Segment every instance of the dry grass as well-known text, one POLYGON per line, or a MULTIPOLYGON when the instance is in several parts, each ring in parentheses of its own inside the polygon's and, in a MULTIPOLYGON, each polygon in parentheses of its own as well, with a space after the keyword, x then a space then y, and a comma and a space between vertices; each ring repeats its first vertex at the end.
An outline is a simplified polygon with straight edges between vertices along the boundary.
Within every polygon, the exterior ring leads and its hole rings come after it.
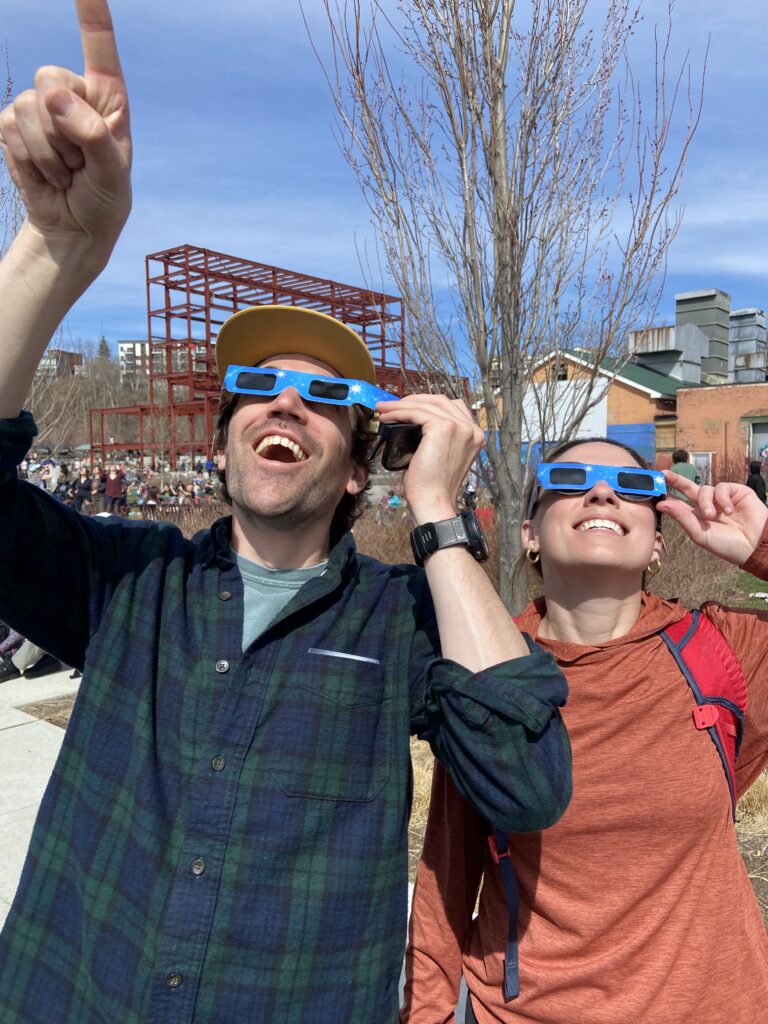
POLYGON ((429 807, 434 757, 428 744, 413 737, 410 744, 414 783, 412 808, 409 824, 409 874, 412 882, 413 881, 421 852, 429 807))
POLYGON ((740 848, 748 873, 765 921, 768 928, 768 774, 763 773, 740 800, 737 809, 737 833, 740 848))
POLYGON ((764 834, 768 839, 768 774, 764 773, 753 784, 740 800, 737 807, 737 826, 740 834, 764 834))
POLYGON ((23 712, 39 719, 46 721, 63 729, 67 727, 76 698, 74 694, 63 697, 54 698, 25 705, 22 708, 23 712))
POLYGON ((192 537, 200 530, 208 528, 219 518, 230 514, 230 506, 223 501, 216 501, 208 505, 194 506, 158 506, 153 517, 154 521, 175 523, 186 537, 192 537))
POLYGON ((705 551, 693 543, 678 524, 666 519, 662 527, 667 552, 662 555, 662 570, 656 577, 648 576, 646 582, 647 589, 664 597, 678 597, 687 607, 695 607, 708 600, 726 602, 734 592, 739 574, 738 568, 705 551))

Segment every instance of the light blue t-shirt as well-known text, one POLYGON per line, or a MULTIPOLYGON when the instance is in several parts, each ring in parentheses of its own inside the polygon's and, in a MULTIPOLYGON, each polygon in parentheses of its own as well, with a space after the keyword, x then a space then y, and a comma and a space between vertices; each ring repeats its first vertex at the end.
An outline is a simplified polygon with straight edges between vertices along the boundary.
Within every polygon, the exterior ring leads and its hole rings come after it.
POLYGON ((243 651, 261 635, 291 599, 306 582, 323 574, 327 567, 327 560, 311 566, 294 569, 272 569, 249 560, 232 551, 243 580, 244 588, 244 619, 242 645, 243 651))

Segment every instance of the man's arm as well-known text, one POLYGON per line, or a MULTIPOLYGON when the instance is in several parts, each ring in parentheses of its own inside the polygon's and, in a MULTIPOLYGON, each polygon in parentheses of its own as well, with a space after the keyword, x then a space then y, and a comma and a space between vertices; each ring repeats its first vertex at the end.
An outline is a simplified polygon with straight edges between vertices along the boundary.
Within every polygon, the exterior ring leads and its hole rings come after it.
POLYGON ((130 210, 131 139, 127 95, 106 0, 77 0, 85 69, 82 77, 62 68, 48 67, 38 70, 34 88, 21 93, 0 115, 0 142, 9 172, 28 211, 21 229, 0 266, 0 307, 3 311, 0 342, 0 419, 18 416, 31 385, 39 361, 53 333, 73 304, 104 268, 130 210))
MULTIPOLYGON (((435 608, 443 655, 473 672, 528 654, 528 647, 481 566, 464 546, 437 550, 425 561, 425 568, 435 608)), ((439 395, 411 395, 398 402, 381 402, 377 406, 382 422, 405 422, 419 425, 422 430, 422 440, 404 477, 404 489, 409 509, 418 525, 454 518, 457 495, 483 443, 483 433, 473 421, 465 404, 439 395)))
MULTIPOLYGON (((420 613, 411 653, 411 729, 429 744, 450 773, 459 791, 490 823, 509 831, 529 831, 547 827, 561 816, 571 794, 570 747, 559 709, 565 702, 568 684, 552 657, 536 647, 532 652, 481 567, 465 548, 441 549, 427 558, 425 566, 431 597, 416 598, 420 613), (436 622, 442 659, 433 659, 438 638, 433 637, 436 622)), ((453 402, 443 396, 415 395, 401 401, 376 405, 383 421, 415 423, 422 428, 422 440, 406 473, 404 484, 408 505, 418 524, 452 518, 456 513, 456 497, 484 439, 463 402, 453 402)))

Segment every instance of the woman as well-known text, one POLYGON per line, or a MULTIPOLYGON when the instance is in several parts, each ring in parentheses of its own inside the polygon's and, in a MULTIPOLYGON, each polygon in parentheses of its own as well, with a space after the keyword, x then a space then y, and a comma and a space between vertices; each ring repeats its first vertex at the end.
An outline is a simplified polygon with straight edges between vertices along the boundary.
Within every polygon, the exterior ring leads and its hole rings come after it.
POLYGON ((125 486, 124 479, 125 475, 124 470, 120 468, 115 464, 109 464, 107 468, 107 473, 104 479, 104 511, 115 514, 121 514, 121 508, 125 486))
POLYGON ((72 504, 76 511, 81 512, 84 506, 91 501, 93 481, 89 475, 87 466, 82 466, 79 471, 78 477, 72 484, 68 492, 72 500, 72 504))
MULTIPOLYGON (((458 795, 441 767, 436 765, 429 821, 414 895, 403 1023, 424 1024, 452 1021, 462 971, 471 997, 466 1020, 485 1024, 750 1024, 764 1017, 768 1003, 768 938, 735 839, 727 777, 709 734, 693 726, 694 696, 659 634, 686 614, 678 602, 642 592, 643 571, 658 572, 663 560, 660 516, 674 518, 696 544, 768 580, 768 510, 746 486, 726 482, 713 489, 667 471, 666 483, 688 499, 648 498, 620 491, 613 467, 645 465, 637 453, 611 442, 598 440, 565 444, 548 455, 548 463, 576 463, 599 479, 588 489, 563 494, 549 488, 557 473, 543 469, 547 487, 531 486, 521 535, 526 555, 541 570, 544 597, 526 608, 517 625, 556 657, 570 684, 564 716, 573 745, 574 796, 560 822, 543 832, 508 837, 520 894, 518 925, 521 993, 505 1001, 503 989, 508 913, 500 869, 492 860, 487 840, 489 829, 458 795), (477 918, 472 912, 483 880, 477 918)), ((741 794, 768 762, 768 676, 764 667, 768 635, 768 614, 707 605, 702 612, 719 628, 739 661, 747 684, 748 706, 735 781, 741 794)))

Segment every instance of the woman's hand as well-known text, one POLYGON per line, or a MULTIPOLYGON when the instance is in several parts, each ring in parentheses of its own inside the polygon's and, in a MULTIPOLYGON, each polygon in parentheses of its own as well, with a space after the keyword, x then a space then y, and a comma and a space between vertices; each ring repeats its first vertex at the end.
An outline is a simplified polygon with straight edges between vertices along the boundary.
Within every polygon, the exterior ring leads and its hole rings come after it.
POLYGON ((759 543, 768 519, 768 510, 753 491, 744 485, 726 482, 713 486, 697 484, 685 477, 667 470, 664 474, 667 485, 685 496, 691 503, 669 496, 657 503, 658 510, 678 522, 692 540, 702 548, 733 564, 740 565, 747 561, 759 543))

